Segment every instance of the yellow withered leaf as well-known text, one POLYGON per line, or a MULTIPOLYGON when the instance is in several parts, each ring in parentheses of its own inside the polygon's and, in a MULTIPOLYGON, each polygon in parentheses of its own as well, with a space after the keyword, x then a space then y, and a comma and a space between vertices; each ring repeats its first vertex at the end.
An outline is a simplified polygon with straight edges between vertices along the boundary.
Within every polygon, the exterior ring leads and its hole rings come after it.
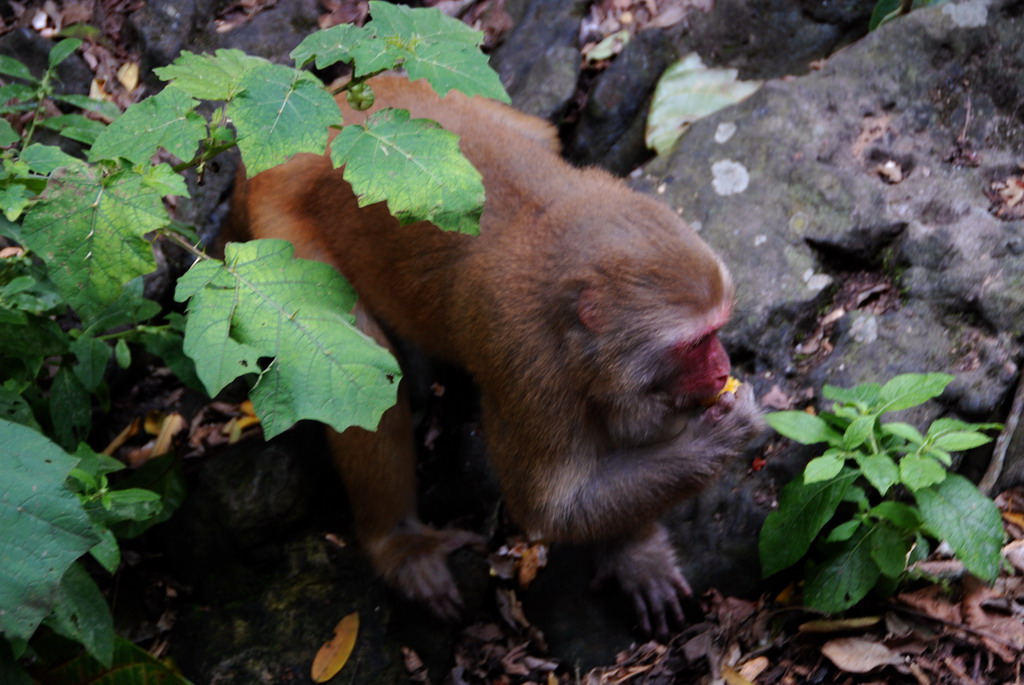
POLYGON ((342 619, 335 627, 333 637, 322 645, 315 656, 312 666, 311 673, 312 680, 317 683, 323 683, 328 681, 336 675, 344 666, 348 660, 354 647, 359 627, 359 617, 357 612, 353 612, 342 619))

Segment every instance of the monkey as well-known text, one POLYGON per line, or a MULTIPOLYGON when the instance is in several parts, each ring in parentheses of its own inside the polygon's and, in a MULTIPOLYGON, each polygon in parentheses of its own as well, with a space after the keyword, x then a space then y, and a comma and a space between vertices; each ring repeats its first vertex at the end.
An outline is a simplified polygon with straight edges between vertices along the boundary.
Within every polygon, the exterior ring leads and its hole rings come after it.
MULTIPOLYGON (((729 271, 712 249, 675 212, 600 169, 574 167, 560 157, 557 131, 551 124, 496 102, 453 91, 441 98, 426 83, 384 74, 368 81, 377 99, 368 111, 358 112, 337 96, 345 124, 360 123, 384 106, 410 110, 412 118, 432 119, 459 136, 461 151, 481 173, 486 195, 478 236, 446 232, 425 221, 401 225, 381 202, 360 208, 352 189, 325 155, 301 154, 248 180, 239 173, 225 239, 282 238, 294 243, 297 256, 331 263, 358 292, 357 325, 383 345, 390 345, 383 327, 435 357, 464 367, 479 387, 486 448, 510 516, 531 538, 547 542, 598 543, 598 578, 615 578, 633 602, 641 630, 663 636, 684 620, 680 602, 692 593, 659 517, 681 500, 699 491, 763 429, 760 411, 748 384, 703 411, 699 403, 719 392, 730 373, 730 360, 717 335, 731 314, 736 296, 729 271)), ((455 620, 462 610, 461 596, 446 563, 450 552, 475 540, 470 532, 428 528, 417 516, 412 418, 401 384, 398 403, 384 414, 376 432, 355 427, 328 434, 331 450, 350 497, 357 536, 377 571, 402 594, 425 605, 439 617, 455 620)))

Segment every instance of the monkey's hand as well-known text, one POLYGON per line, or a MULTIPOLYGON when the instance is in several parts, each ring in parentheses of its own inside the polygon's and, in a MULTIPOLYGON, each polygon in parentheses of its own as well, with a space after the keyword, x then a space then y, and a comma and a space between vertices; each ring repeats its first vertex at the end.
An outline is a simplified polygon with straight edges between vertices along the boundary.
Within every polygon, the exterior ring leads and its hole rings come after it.
POLYGON ((426 607, 441 619, 450 622, 458 621, 463 611, 462 597, 447 564, 447 556, 463 546, 482 546, 485 541, 481 536, 466 530, 437 530, 416 521, 402 523, 392 533, 365 545, 374 565, 389 583, 409 599, 426 607))
POLYGON ((603 583, 606 579, 615 578, 623 590, 633 602, 640 628, 648 635, 652 634, 663 640, 668 637, 670 624, 680 628, 685 620, 681 604, 682 599, 692 595, 691 588, 679 569, 674 549, 664 528, 656 523, 647 535, 627 540, 613 546, 602 546, 598 553, 598 572, 594 582, 595 586, 603 583))
POLYGON ((677 444, 693 459, 717 462, 738 455, 756 437, 764 430, 763 416, 755 398, 750 384, 743 384, 734 393, 728 392, 719 397, 716 403, 705 410, 697 420, 690 422, 677 440, 677 444))

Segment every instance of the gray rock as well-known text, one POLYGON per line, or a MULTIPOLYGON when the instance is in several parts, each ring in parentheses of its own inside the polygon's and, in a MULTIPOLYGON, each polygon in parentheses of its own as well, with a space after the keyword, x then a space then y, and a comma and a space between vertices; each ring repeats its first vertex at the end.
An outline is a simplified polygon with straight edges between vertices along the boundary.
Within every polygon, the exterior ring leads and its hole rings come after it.
MULTIPOLYGON (((524 9, 520 6, 515 12, 522 12, 522 18, 491 57, 491 65, 498 72, 515 105, 524 100, 533 108, 531 112, 544 116, 560 111, 572 95, 572 89, 567 86, 574 69, 578 75, 579 54, 577 44, 579 25, 587 5, 583 0, 567 0, 563 2, 551 2, 544 0, 531 0, 524 9), (535 92, 546 79, 544 65, 558 65, 556 84, 551 85, 549 97, 542 98, 535 92)), ((575 87, 575 76, 571 84, 575 87)))
MULTIPOLYGON (((821 71, 790 81, 770 81, 750 99, 693 125, 670 158, 653 161, 636 184, 662 197, 697 227, 731 267, 738 291, 737 311, 724 337, 735 358, 745 365, 760 395, 788 375, 789 390, 884 380, 900 372, 945 371, 958 378, 941 399, 916 416, 929 419, 951 410, 970 419, 997 420, 1018 375, 1024 317, 1024 264, 1020 247, 1024 223, 994 217, 985 193, 992 180, 1012 174, 1011 160, 1020 158, 1019 113, 1024 104, 1024 91, 1006 85, 1024 71, 1024 21, 1011 2, 959 2, 916 12, 885 27, 831 58, 821 71), (856 272, 865 270, 897 283, 902 294, 896 310, 878 313, 868 307, 844 313, 828 338, 835 349, 822 357, 803 361, 793 348, 813 331, 821 313, 833 310, 839 287, 856 272), (953 21, 963 7, 987 8, 987 20, 977 27, 953 21), (900 170, 895 182, 880 168, 891 161, 900 170), (735 127, 734 135, 715 137, 721 126, 735 127), (977 167, 957 163, 962 159, 977 159, 977 167)), ((706 581, 727 592, 755 592, 759 581, 751 566, 759 522, 771 507, 770 494, 807 460, 805 451, 773 453, 768 468, 757 472, 738 462, 716 487, 679 509, 687 525, 676 529, 683 549, 701 550, 687 568, 696 585, 706 581)))

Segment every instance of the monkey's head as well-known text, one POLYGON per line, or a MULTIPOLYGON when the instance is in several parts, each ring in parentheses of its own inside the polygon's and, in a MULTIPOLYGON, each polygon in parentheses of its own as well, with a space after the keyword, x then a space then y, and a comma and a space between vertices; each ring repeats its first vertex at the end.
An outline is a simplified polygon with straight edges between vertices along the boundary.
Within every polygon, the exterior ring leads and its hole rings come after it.
POLYGON ((576 282, 576 315, 584 333, 586 354, 591 372, 590 397, 599 405, 615 440, 641 441, 661 433, 664 425, 673 415, 698 409, 702 402, 715 396, 724 386, 730 374, 730 360, 717 335, 730 316, 735 294, 728 269, 691 227, 662 205, 645 201, 640 206, 642 214, 627 206, 609 218, 612 225, 599 232, 601 243, 586 248, 585 270, 576 282))

